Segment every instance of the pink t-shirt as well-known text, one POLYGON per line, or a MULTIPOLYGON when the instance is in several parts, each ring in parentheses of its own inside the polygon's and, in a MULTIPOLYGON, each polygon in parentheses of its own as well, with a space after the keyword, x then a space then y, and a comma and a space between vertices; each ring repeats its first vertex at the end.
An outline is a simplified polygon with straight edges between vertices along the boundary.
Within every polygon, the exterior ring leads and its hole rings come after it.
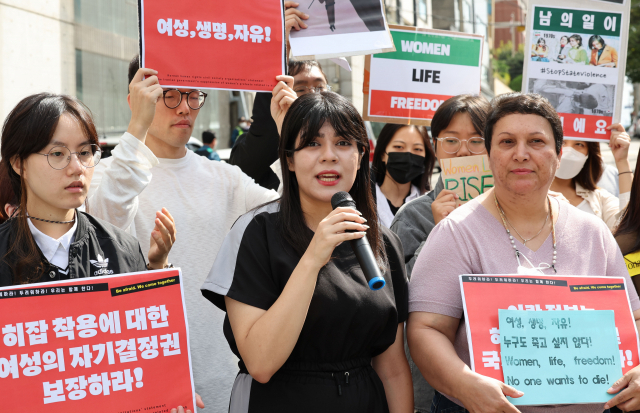
MULTIPOLYGON (((518 264, 512 247, 503 225, 483 206, 475 199, 456 210, 434 228, 416 262, 410 282, 409 312, 431 312, 461 319, 454 343, 455 350, 462 361, 469 365, 470 358, 458 275, 464 274, 516 274, 518 264)), ((557 275, 625 276, 632 311, 640 309, 640 300, 627 271, 624 259, 613 236, 604 222, 593 215, 581 211, 565 202, 559 202, 559 215, 556 225, 557 249, 557 275)), ((565 413, 602 413, 604 404, 518 407, 522 413, 540 413, 544 412, 565 413)), ((536 266, 543 262, 551 264, 553 252, 552 239, 551 234, 535 253, 516 240, 517 248, 536 266)), ((555 275, 553 268, 542 271, 548 275, 555 275)), ((521 258, 522 265, 529 266, 525 259, 521 258)), ((462 404, 450 397, 455 403, 462 404)))

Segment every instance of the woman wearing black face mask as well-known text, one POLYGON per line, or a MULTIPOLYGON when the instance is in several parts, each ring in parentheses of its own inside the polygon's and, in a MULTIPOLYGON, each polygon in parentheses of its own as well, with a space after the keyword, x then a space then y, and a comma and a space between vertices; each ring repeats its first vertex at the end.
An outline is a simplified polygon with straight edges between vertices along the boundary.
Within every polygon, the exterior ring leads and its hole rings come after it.
POLYGON ((384 226, 389 227, 396 213, 403 204, 414 199, 430 190, 430 180, 435 162, 435 155, 429 141, 429 137, 425 127, 406 125, 386 124, 380 133, 377 142, 372 165, 373 177, 375 181, 375 194, 379 220, 384 226))

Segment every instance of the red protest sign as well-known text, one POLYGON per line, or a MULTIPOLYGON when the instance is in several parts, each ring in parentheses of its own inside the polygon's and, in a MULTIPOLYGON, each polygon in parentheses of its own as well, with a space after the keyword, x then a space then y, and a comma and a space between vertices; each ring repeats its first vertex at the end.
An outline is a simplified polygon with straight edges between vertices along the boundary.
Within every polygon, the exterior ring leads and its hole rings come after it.
POLYGON ((195 396, 191 371, 188 334, 180 270, 166 270, 0 288, 0 324, 2 339, 0 346, 0 380, 3 408, 9 411, 59 413, 73 411, 110 412, 137 411, 166 411, 181 404, 194 411, 195 396))
POLYGON ((478 373, 504 382, 501 365, 498 309, 541 311, 566 310, 613 310, 615 314, 615 323, 618 334, 618 341, 623 374, 639 364, 639 342, 635 323, 629 302, 624 277, 559 276, 483 275, 461 275, 460 280, 466 320, 467 336, 470 350, 471 368, 478 373))
POLYGON ((282 1, 268 0, 237 2, 222 0, 201 1, 197 0, 139 0, 139 15, 141 67, 157 69, 160 83, 163 87, 260 91, 271 91, 276 84, 275 77, 284 73, 284 31, 282 1))

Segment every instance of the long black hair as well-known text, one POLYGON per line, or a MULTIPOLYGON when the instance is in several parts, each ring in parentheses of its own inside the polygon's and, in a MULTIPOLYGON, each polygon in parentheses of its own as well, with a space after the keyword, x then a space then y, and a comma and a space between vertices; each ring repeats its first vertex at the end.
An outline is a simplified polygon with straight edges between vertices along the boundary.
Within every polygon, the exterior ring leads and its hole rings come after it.
POLYGON ((386 164, 382 159, 387 147, 397 132, 403 128, 414 128, 422 137, 425 150, 424 161, 425 170, 423 174, 413 179, 411 183, 420 189, 420 195, 431 189, 431 178, 436 161, 435 154, 431 146, 428 131, 424 126, 409 125, 391 124, 386 124, 381 131, 377 140, 372 165, 373 172, 375 175, 375 180, 378 185, 382 185, 386 175, 386 164))
POLYGON ((308 93, 295 100, 288 111, 283 122, 279 152, 282 174, 283 193, 280 201, 280 213, 281 221, 279 227, 285 240, 301 255, 305 252, 311 240, 311 236, 305 221, 300 199, 298 182, 294 172, 289 170, 289 163, 295 152, 304 148, 317 137, 322 126, 327 122, 334 128, 336 135, 355 143, 361 156, 360 166, 353 184, 349 192, 370 228, 367 232, 367 237, 380 267, 385 268, 387 264, 386 254, 370 185, 369 148, 368 138, 363 120, 354 106, 345 98, 333 92, 308 93))
POLYGON ((59 120, 63 114, 69 115, 78 123, 87 139, 92 144, 99 144, 97 132, 90 111, 78 100, 70 96, 44 93, 27 96, 9 113, 3 125, 0 148, 1 158, 0 173, 7 174, 3 179, 8 179, 15 199, 19 201, 19 212, 16 218, 17 222, 16 237, 4 258, 13 272, 13 284, 29 283, 38 280, 44 271, 43 258, 39 251, 29 228, 26 215, 27 197, 26 183, 23 177, 23 168, 25 160, 32 154, 40 152, 49 144, 56 130, 59 120), (18 160, 20 165, 20 174, 16 173, 12 166, 18 160))
POLYGON ((626 235, 633 235, 635 238, 632 248, 628 251, 623 251, 624 254, 640 250, 640 169, 640 162, 637 162, 631 189, 629 202, 621 216, 619 224, 613 233, 617 240, 619 236, 626 235))

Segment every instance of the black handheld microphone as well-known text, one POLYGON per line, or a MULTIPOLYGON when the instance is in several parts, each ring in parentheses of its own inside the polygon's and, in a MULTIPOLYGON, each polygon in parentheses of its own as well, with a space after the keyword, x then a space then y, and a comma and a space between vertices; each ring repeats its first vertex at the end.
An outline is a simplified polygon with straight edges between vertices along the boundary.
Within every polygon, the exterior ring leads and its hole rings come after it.
MULTIPOLYGON (((366 236, 362 238, 349 241, 360 265, 371 290, 378 290, 384 287, 386 283, 380 272, 370 245, 366 236)), ((347 192, 341 191, 333 195, 331 201, 332 208, 343 207, 350 207, 356 209, 356 204, 350 195, 347 192)))

